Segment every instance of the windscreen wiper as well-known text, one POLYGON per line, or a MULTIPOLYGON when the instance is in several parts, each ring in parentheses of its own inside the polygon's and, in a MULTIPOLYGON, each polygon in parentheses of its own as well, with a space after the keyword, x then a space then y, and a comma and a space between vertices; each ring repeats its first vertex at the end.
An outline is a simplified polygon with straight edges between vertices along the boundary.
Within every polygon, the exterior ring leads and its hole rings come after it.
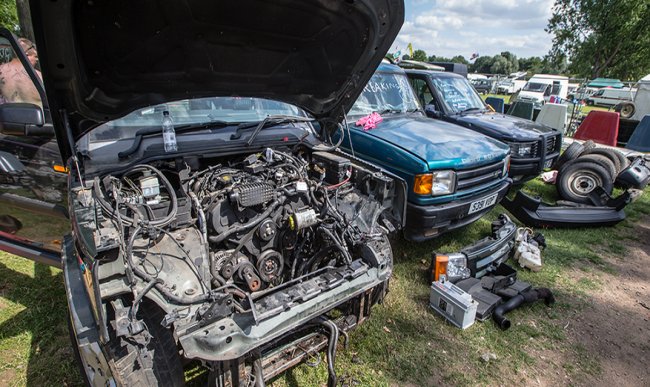
MULTIPOLYGON (((136 132, 131 147, 124 151, 118 153, 118 158, 123 159, 136 152, 140 146, 144 137, 146 136, 163 134, 161 126, 155 126, 153 127, 148 127, 140 129, 136 132)), ((177 133, 182 132, 187 132, 206 129, 226 127, 239 124, 236 122, 229 122, 217 120, 212 121, 176 126, 173 130, 177 133)))
POLYGON ((467 113, 473 111, 482 111, 485 109, 477 107, 472 107, 463 110, 458 113, 459 114, 463 115, 461 114, 467 113))
POLYGON ((241 132, 247 129, 255 128, 253 132, 247 140, 247 145, 250 146, 253 142, 259 133, 265 126, 276 125, 284 123, 305 122, 313 122, 313 118, 289 115, 269 115, 261 121, 257 122, 242 123, 237 126, 236 132, 231 135, 231 140, 233 140, 241 138, 241 132))

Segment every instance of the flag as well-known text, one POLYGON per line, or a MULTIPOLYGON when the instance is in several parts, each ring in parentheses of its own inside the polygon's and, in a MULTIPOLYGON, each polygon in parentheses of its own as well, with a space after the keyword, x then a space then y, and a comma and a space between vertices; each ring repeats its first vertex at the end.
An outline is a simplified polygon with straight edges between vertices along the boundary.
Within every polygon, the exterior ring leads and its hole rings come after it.
POLYGON ((413 48, 411 43, 410 42, 407 46, 408 51, 409 50, 410 57, 412 60, 413 56, 413 48))
POLYGON ((476 52, 472 54, 470 58, 470 60, 473 60, 479 57, 479 53, 477 52, 476 52))

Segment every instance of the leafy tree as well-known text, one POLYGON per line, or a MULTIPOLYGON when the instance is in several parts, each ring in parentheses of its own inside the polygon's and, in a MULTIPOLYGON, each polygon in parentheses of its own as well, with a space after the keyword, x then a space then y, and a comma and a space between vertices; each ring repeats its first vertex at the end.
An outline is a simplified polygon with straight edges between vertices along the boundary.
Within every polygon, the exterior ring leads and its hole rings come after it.
POLYGON ((569 70, 576 75, 594 78, 601 76, 636 80, 650 72, 650 2, 634 0, 555 0, 552 16, 545 31, 554 35, 553 44, 548 63, 560 68, 563 63, 570 62, 569 70))
POLYGON ((491 67, 494 61, 494 57, 486 56, 482 56, 477 58, 471 66, 469 70, 472 72, 483 73, 491 73, 491 67))
POLYGON ((16 7, 16 2, 9 0, 0 1, 0 25, 13 31, 18 32, 19 28, 17 12, 16 7))
POLYGON ((412 59, 416 61, 426 62, 428 58, 426 53, 424 50, 418 49, 413 52, 413 57, 412 59))
POLYGON ((468 65, 469 63, 469 61, 462 55, 457 55, 450 59, 450 61, 456 63, 460 63, 468 65))

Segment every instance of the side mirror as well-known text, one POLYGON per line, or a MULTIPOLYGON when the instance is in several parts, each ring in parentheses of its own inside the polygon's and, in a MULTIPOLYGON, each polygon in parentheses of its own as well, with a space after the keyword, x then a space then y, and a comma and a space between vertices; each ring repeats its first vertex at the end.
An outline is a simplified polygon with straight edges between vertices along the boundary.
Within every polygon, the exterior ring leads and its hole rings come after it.
POLYGON ((428 117, 433 118, 440 118, 441 116, 440 112, 437 110, 436 109, 434 104, 428 104, 426 105, 425 106, 425 112, 428 117))
POLYGON ((7 135, 22 136, 54 136, 54 130, 52 125, 46 122, 42 108, 36 105, 28 103, 6 103, 0 105, 0 132, 7 135))

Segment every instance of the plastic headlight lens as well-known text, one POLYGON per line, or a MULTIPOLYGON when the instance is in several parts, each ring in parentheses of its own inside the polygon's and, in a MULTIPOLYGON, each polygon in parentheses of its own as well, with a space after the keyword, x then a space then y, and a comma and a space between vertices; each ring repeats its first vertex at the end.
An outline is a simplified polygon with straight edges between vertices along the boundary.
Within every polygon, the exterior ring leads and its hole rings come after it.
POLYGON ((506 176, 509 173, 511 158, 509 154, 504 160, 504 167, 502 172, 502 176, 506 176))
POLYGON ((456 177, 454 172, 449 170, 445 171, 439 171, 429 174, 421 174, 415 176, 414 185, 413 189, 416 194, 429 195, 435 196, 449 194, 453 193, 455 190, 455 183, 456 177))
POLYGON ((531 157, 533 156, 534 143, 510 143, 511 152, 511 156, 520 158, 531 157))
POLYGON ((432 270, 432 277, 433 281, 438 281, 442 275, 445 275, 448 280, 453 282, 470 277, 470 270, 467 266, 467 259, 465 255, 461 253, 448 254, 450 255, 434 254, 433 256, 433 260, 431 268, 432 270))
POLYGON ((432 190, 431 194, 434 196, 448 194, 452 194, 455 190, 455 173, 452 171, 438 171, 433 173, 432 186, 432 190))

